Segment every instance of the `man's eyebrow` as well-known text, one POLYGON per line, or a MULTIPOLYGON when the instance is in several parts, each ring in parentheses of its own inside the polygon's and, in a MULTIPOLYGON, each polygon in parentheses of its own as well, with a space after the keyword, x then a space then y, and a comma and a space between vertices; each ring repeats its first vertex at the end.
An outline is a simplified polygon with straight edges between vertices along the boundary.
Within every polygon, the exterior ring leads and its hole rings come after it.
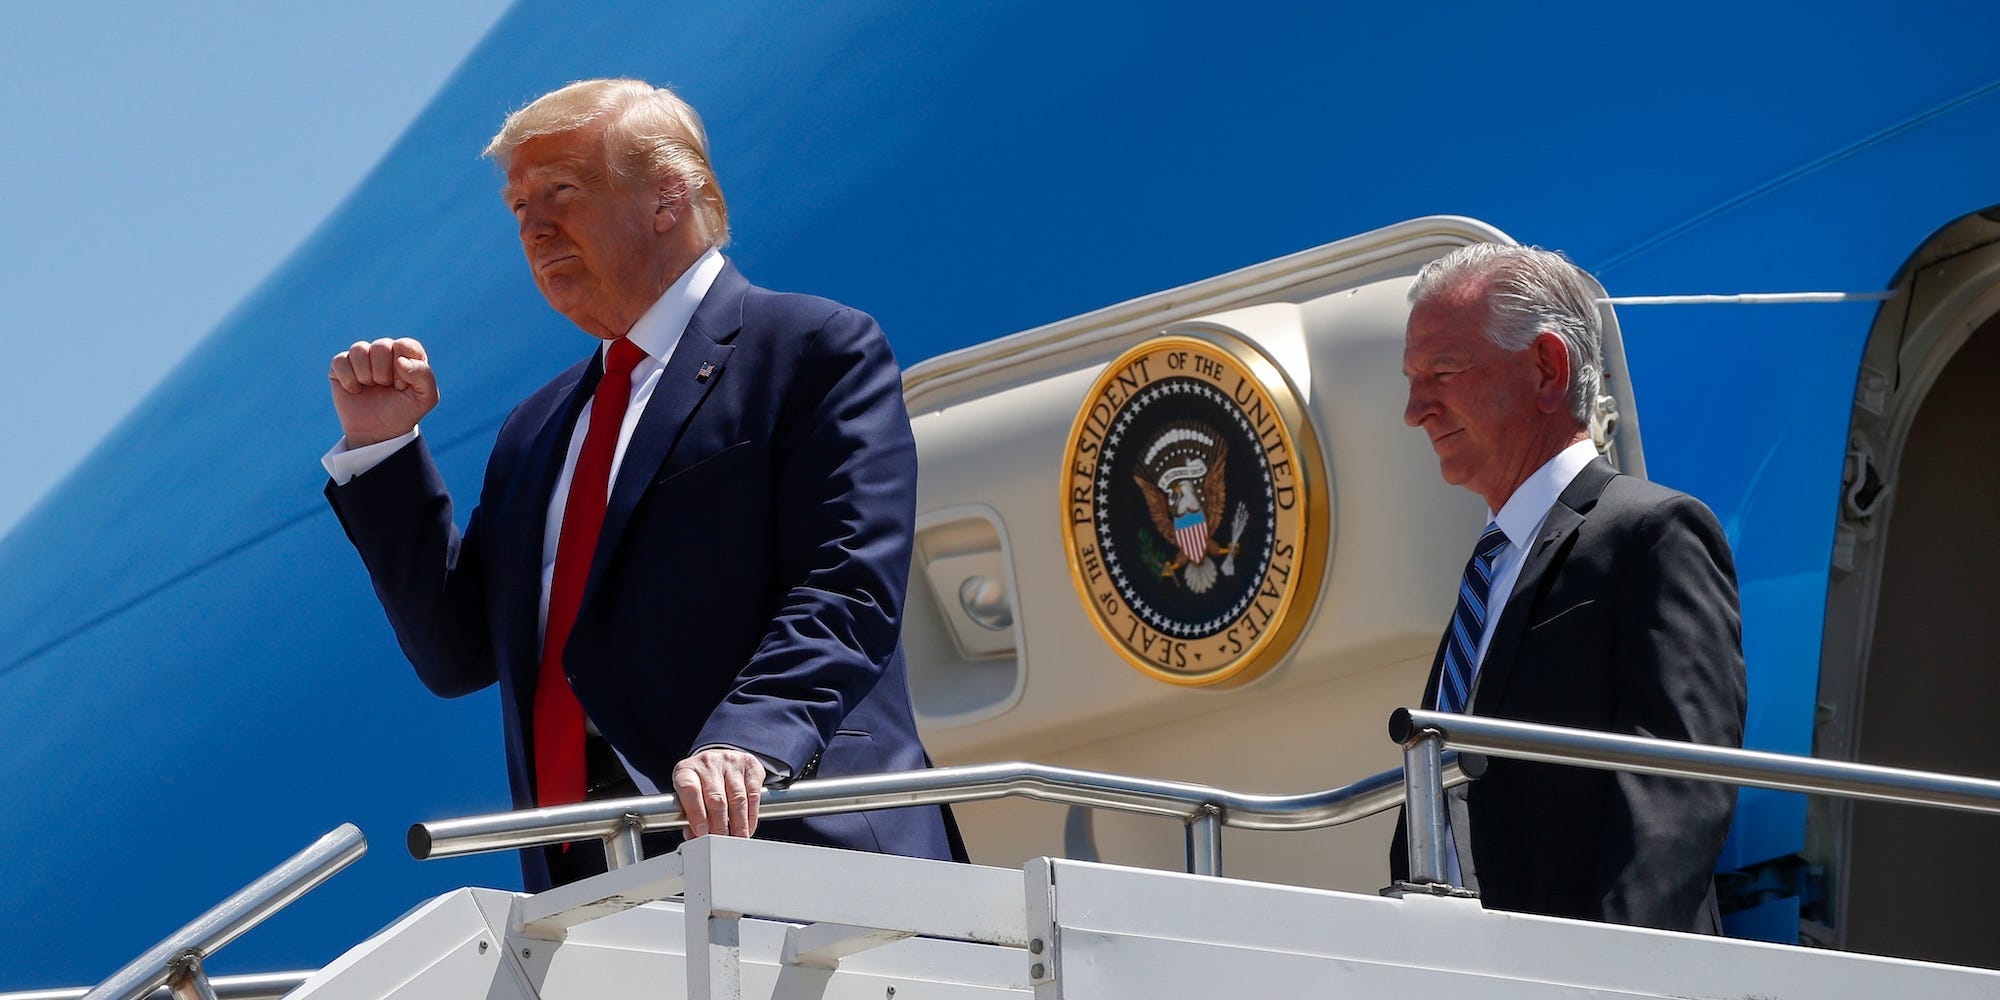
MULTIPOLYGON (((554 176, 578 180, 584 179, 586 175, 583 163, 580 159, 563 159, 531 167, 523 171, 519 184, 532 184, 554 176)), ((504 183, 500 191, 500 195, 503 201, 510 201, 517 192, 517 182, 511 179, 504 183)))
POLYGON ((1402 368, 1403 374, 1407 378, 1421 372, 1433 371, 1441 367, 1463 367, 1469 363, 1464 355, 1457 353, 1439 353, 1420 357, 1413 363, 1406 360, 1402 368))

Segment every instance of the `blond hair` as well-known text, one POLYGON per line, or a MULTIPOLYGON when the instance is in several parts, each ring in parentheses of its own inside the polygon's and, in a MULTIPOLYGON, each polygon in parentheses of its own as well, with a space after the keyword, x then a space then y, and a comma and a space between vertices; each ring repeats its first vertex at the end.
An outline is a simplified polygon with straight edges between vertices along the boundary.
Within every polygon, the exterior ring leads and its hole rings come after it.
POLYGON ((681 182, 698 232, 710 247, 723 247, 729 240, 727 205, 710 163, 704 125, 693 108, 668 89, 634 79, 598 79, 575 82, 543 96, 509 115, 482 153, 505 168, 518 146, 535 137, 572 131, 603 122, 606 160, 613 172, 628 183, 681 182))

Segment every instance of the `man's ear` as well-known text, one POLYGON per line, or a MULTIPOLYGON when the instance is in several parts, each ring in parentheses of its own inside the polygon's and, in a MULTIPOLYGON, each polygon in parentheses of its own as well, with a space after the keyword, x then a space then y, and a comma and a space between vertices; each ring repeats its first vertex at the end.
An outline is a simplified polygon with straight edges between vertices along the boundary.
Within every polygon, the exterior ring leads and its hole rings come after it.
POLYGON ((654 220, 655 232, 664 233, 675 227, 687 213, 687 186, 683 180, 673 179, 663 184, 658 190, 654 220))
POLYGON ((1570 361, 1567 349, 1561 338, 1554 333, 1544 332, 1537 336, 1531 347, 1536 366, 1535 400, 1540 411, 1546 413, 1567 412, 1569 408, 1570 361))

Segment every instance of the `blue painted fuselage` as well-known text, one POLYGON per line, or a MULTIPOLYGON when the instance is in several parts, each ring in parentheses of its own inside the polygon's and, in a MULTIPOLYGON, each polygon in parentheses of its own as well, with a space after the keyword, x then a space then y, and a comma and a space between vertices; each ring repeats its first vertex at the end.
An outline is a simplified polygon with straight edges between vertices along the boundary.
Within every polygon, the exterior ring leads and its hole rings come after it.
MULTIPOLYGON (((349 820, 375 835, 374 855, 225 952, 221 972, 319 965, 423 897, 466 882, 511 886, 519 878, 508 856, 418 866, 395 836, 412 820, 493 810, 507 803, 493 692, 441 703, 416 683, 320 491, 317 457, 337 435, 322 376, 328 355, 356 339, 414 335, 429 345, 447 401, 424 426, 448 480, 469 498, 500 420, 512 404, 593 346, 544 305, 524 272, 494 170, 476 154, 506 111, 572 78, 624 74, 672 84, 705 115, 737 237, 728 253, 760 285, 825 294, 875 314, 906 363, 1419 215, 1460 213, 1571 255, 1616 294, 1883 289, 1926 237, 1953 219, 2000 202, 2000 6, 1965 4, 1920 15, 1821 5, 1560 5, 1532 15, 1502 4, 1218 6, 1210 4, 655 4, 524 0, 505 17, 349 199, 0 544, 1 913, 16 930, 0 989, 92 982, 319 834, 349 820)), ((1877 306, 1633 307, 1620 312, 1652 477, 1705 499, 1726 526, 1739 561, 1756 747, 1810 753, 1835 511, 1857 367, 1877 306)), ((1805 821, 1796 798, 1747 798, 1727 865, 1797 852, 1805 821)))

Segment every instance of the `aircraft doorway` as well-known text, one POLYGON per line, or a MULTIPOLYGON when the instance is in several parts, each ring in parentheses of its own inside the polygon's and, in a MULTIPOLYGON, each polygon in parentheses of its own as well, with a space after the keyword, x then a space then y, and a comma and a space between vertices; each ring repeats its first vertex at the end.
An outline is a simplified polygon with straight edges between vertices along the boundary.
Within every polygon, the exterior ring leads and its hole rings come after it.
MULTIPOLYGON (((2000 241, 2000 212, 1963 219, 1934 237, 1906 268, 1906 312, 1877 324, 1864 359, 1828 616, 1819 753, 1865 762, 2000 779, 2000 744, 1991 721, 2000 708, 2000 593, 2000 465, 1992 461, 2000 434, 2000 241)), ((1992 967, 2000 965, 1991 934, 1992 901, 2000 896, 2000 868, 1989 857, 2000 840, 2000 817, 1866 802, 1837 807, 1819 803, 1814 818, 1836 836, 1834 931, 1840 947, 1861 952, 1992 967)))

